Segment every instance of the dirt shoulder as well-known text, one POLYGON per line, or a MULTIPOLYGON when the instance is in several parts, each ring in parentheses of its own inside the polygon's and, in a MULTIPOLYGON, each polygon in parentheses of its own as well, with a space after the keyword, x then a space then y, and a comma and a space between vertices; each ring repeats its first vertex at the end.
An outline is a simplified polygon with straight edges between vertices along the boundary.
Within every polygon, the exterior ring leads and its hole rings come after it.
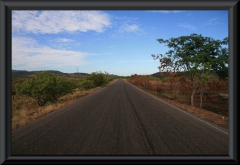
POLYGON ((217 114, 200 108, 181 103, 179 101, 175 100, 171 100, 166 98, 162 96, 156 92, 154 91, 148 90, 140 86, 139 86, 132 84, 135 86, 141 89, 146 92, 155 96, 166 102, 167 102, 185 111, 186 111, 191 114, 201 119, 209 122, 222 128, 227 131, 228 131, 228 117, 217 114))

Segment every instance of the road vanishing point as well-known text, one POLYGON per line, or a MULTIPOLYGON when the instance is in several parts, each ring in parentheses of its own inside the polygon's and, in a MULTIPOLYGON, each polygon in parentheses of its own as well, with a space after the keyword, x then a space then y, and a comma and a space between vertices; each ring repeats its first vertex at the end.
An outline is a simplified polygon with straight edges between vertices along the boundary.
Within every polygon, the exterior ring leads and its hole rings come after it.
POLYGON ((118 155, 219 155, 228 155, 228 133, 222 129, 218 127, 191 115, 141 90, 124 80, 120 79, 112 83, 93 93, 79 99, 75 102, 34 121, 27 125, 12 131, 11 156, 23 155, 118 155))

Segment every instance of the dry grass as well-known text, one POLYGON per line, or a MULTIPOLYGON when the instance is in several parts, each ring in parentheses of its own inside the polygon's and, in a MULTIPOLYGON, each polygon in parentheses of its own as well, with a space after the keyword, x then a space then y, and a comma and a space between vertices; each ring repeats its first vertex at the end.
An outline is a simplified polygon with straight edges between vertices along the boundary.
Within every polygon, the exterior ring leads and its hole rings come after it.
POLYGON ((32 122, 37 119, 61 108, 76 101, 77 99, 86 95, 94 92, 100 89, 102 87, 98 87, 85 91, 83 91, 76 89, 73 94, 69 94, 59 98, 58 102, 54 103, 49 103, 44 106, 40 107, 37 105, 36 101, 31 98, 23 96, 18 96, 18 98, 13 99, 12 102, 12 130, 16 129, 27 124, 32 122))

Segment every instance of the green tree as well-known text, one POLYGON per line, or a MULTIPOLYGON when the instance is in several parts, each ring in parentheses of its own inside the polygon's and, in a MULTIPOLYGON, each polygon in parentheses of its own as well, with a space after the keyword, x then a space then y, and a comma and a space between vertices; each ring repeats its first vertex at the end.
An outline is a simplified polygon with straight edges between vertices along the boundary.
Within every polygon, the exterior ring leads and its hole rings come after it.
POLYGON ((58 77, 54 74, 45 71, 37 73, 36 74, 34 78, 27 79, 22 85, 16 85, 16 90, 17 94, 21 95, 25 95, 30 97, 37 101, 37 102, 39 106, 43 106, 47 101, 51 101, 52 102, 56 100, 60 97, 66 94, 71 93, 72 93, 74 88, 76 88, 76 84, 73 79, 72 81, 71 79, 68 80, 62 77, 58 77))
POLYGON ((109 77, 107 72, 104 73, 100 72, 92 72, 90 76, 89 75, 88 80, 90 80, 94 83, 94 87, 96 87, 104 85, 110 81, 109 77))
MULTIPOLYGON (((228 76, 228 50, 226 46, 224 46, 228 44, 228 37, 224 38, 223 41, 217 40, 212 39, 214 38, 207 37, 203 37, 202 35, 192 34, 188 36, 181 36, 177 38, 171 38, 168 40, 160 39, 162 38, 156 40, 161 44, 164 43, 171 49, 164 54, 166 55, 161 54, 157 55, 152 54, 152 56, 155 60, 159 59, 160 64, 159 69, 161 71, 175 72, 185 74, 190 81, 192 88, 191 101, 191 105, 193 105, 194 97, 196 90, 199 86, 199 84, 197 84, 195 79, 203 77, 202 75, 206 75, 210 71, 215 73, 222 79, 226 79, 228 76), (209 67, 206 67, 206 63, 208 63, 209 67)), ((200 80, 200 82, 204 82, 200 80)))

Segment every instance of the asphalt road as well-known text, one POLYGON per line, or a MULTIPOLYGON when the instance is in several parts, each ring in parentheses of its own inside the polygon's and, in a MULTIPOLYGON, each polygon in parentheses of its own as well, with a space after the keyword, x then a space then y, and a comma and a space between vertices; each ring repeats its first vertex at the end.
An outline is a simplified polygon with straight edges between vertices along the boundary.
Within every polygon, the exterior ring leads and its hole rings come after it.
POLYGON ((69 105, 47 115, 21 128, 12 131, 12 142, 11 155, 228 155, 228 133, 215 126, 205 122, 164 102, 157 98, 146 93, 123 80, 117 80, 117 81, 91 94, 84 97, 69 105))

